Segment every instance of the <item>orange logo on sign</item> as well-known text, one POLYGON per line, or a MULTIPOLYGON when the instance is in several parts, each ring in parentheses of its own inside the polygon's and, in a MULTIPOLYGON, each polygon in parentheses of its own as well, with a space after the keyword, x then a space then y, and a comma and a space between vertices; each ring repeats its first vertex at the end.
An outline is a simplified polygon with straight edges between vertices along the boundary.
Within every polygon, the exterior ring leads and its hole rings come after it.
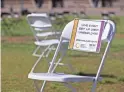
POLYGON ((80 46, 80 44, 78 42, 76 45, 76 48, 79 48, 80 46))

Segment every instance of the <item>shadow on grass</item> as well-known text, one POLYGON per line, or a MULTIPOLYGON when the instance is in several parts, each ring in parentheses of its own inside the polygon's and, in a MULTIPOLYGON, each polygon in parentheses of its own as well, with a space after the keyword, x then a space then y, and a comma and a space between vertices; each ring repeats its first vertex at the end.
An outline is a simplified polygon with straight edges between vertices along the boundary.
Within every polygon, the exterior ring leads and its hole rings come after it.
MULTIPOLYGON (((96 74, 93 74, 89 73, 91 74, 80 72, 78 73, 76 73, 76 75, 85 76, 96 76, 96 74)), ((110 78, 117 78, 117 76, 113 75, 101 74, 101 77, 110 78)))
MULTIPOLYGON (((104 77, 105 79, 101 81, 100 80, 100 84, 113 84, 117 82, 117 80, 116 82, 117 76, 113 75, 101 74, 101 77, 104 77)), ((95 78, 96 74, 93 74, 89 73, 91 74, 86 73, 78 72, 80 73, 76 73, 76 75, 85 76, 94 76, 95 78)))
POLYGON ((74 54, 76 55, 71 54, 68 56, 73 57, 97 57, 102 55, 100 54, 74 54))

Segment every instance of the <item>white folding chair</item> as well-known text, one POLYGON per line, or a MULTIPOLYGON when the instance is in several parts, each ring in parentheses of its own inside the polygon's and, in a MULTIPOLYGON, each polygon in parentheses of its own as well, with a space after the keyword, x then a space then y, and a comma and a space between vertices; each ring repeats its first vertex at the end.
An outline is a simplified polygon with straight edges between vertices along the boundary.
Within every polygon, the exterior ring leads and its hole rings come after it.
MULTIPOLYGON (((42 80, 44 81, 42 86, 41 88, 37 88, 38 90, 38 92, 43 92, 43 91, 46 81, 52 81, 59 82, 63 83, 73 91, 71 92, 76 92, 76 89, 74 88, 69 84, 67 83, 72 82, 93 82, 93 84, 91 92, 95 92, 96 87, 97 83, 98 80, 99 82, 102 78, 101 79, 100 74, 103 68, 105 61, 105 59, 107 55, 109 48, 115 33, 115 26, 114 22, 110 21, 112 20, 78 20, 81 21, 97 21, 102 22, 104 21, 104 26, 105 24, 103 31, 101 39, 102 42, 107 42, 107 44, 103 55, 97 72, 96 75, 97 76, 82 76, 70 74, 58 73, 56 73, 54 72, 56 67, 58 66, 56 65, 61 61, 56 61, 56 59, 58 55, 61 50, 61 46, 63 45, 62 41, 65 40, 65 39, 70 41, 71 40, 72 30, 75 27, 73 27, 75 20, 74 20, 70 22, 65 26, 65 27, 62 33, 59 44, 58 45, 52 60, 52 62, 49 68, 47 73, 33 73, 34 69, 33 67, 30 73, 29 72, 28 78, 35 80, 33 81, 38 80, 42 80), (57 62, 57 64, 55 64, 53 63, 57 62)), ((38 87, 37 85, 34 86, 38 87)))
MULTIPOLYGON (((42 57, 46 57, 44 58, 48 59, 48 56, 51 51, 56 49, 56 45, 57 46, 59 42, 59 37, 57 36, 59 36, 61 32, 57 32, 52 30, 52 25, 49 19, 49 18, 46 13, 41 14, 37 14, 33 13, 34 14, 29 14, 27 17, 29 23, 31 27, 31 29, 36 40, 35 42, 34 42, 37 47, 34 51, 33 54, 33 56, 37 56, 38 58, 36 62, 36 66, 37 64, 42 58, 42 57), (52 39, 47 36, 52 36, 53 39, 52 39), (40 39, 41 37, 45 39, 40 39), (38 53, 39 50, 41 53, 38 53), (44 49, 42 48, 45 47, 44 49)), ((72 70, 72 66, 68 63, 68 64, 59 63, 59 65, 64 65, 68 66, 70 70, 72 70)), ((63 43, 67 43, 68 41, 69 40, 64 40, 63 43)), ((63 48, 62 51, 64 51, 63 48)), ((49 63, 51 64, 50 61, 49 63)))
POLYGON ((58 38, 53 37, 55 38, 54 39, 46 40, 48 37, 48 36, 56 36, 61 34, 61 32, 53 31, 53 28, 48 16, 46 13, 42 13, 40 14, 36 13, 32 13, 32 14, 27 15, 27 19, 32 31, 35 38, 36 39, 35 44, 37 47, 34 51, 33 54, 33 56, 38 56, 39 58, 41 54, 42 53, 38 54, 39 48, 40 50, 42 46, 45 47, 49 46, 50 47, 48 52, 47 55, 48 57, 48 55, 51 50, 51 48, 54 49, 56 48, 52 48, 54 47, 50 45, 58 44, 59 41, 58 38))

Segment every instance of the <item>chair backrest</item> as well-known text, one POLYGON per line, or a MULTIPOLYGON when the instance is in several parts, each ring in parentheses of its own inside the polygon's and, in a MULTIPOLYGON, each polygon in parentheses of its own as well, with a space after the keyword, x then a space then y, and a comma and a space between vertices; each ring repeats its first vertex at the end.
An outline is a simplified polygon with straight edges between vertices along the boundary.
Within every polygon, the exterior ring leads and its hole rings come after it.
MULTIPOLYGON (((110 41, 111 39, 112 33, 114 33, 116 32, 112 30, 115 30, 115 26, 114 22, 113 22, 109 20, 86 20, 87 21, 104 21, 105 22, 105 26, 103 31, 101 39, 103 41, 101 42, 106 41, 110 41)), ((73 21, 69 22, 65 27, 62 33, 62 37, 69 40, 71 39, 71 35, 74 23, 74 19, 73 21)), ((79 20, 79 22, 82 21, 83 21, 83 20, 79 20)), ((84 20, 84 21, 85 21, 85 20, 84 20)))
MULTIPOLYGON (((109 49, 110 45, 115 33, 116 28, 115 27, 115 23, 114 22, 110 20, 79 20, 79 22, 82 21, 97 21, 102 22, 103 21, 104 23, 104 28, 102 32, 104 32, 102 34, 101 41, 106 41, 107 43, 104 53, 102 57, 101 62, 98 69, 96 76, 96 80, 97 80, 103 67, 105 59, 107 55, 107 53, 109 49)), ((48 71, 49 73, 54 71, 53 67, 54 69, 54 63, 59 52, 60 48, 62 45, 62 41, 65 39, 70 41, 71 40, 71 36, 73 31, 74 24, 74 20, 70 22, 65 26, 65 27, 62 33, 59 44, 58 45, 52 60, 51 66, 50 66, 48 71)))
POLYGON ((47 14, 45 13, 37 14, 39 13, 35 14, 37 13, 34 13, 27 15, 28 23, 33 27, 38 28, 42 28, 40 29, 44 28, 48 28, 52 27, 51 21, 50 20, 47 14))
POLYGON ((37 41, 39 41, 44 40, 42 38, 46 39, 48 36, 54 34, 52 35, 56 35, 56 32, 53 32, 53 28, 50 20, 48 15, 45 13, 31 13, 33 14, 28 14, 27 16, 27 20, 29 24, 34 36, 37 41), (42 35, 40 34, 45 34, 43 38, 43 36, 44 35, 40 36, 42 35))

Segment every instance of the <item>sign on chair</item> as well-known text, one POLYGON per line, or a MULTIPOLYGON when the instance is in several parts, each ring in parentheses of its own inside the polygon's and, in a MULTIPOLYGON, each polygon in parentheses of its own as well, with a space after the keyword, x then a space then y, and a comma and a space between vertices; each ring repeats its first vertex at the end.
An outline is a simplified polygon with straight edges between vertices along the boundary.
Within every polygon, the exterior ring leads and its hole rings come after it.
POLYGON ((101 43, 102 32, 104 28, 104 21, 93 21, 83 20, 75 19, 74 22, 73 31, 72 29, 71 39, 69 44, 69 48, 71 49, 83 51, 90 52, 98 52, 100 51, 101 43))

